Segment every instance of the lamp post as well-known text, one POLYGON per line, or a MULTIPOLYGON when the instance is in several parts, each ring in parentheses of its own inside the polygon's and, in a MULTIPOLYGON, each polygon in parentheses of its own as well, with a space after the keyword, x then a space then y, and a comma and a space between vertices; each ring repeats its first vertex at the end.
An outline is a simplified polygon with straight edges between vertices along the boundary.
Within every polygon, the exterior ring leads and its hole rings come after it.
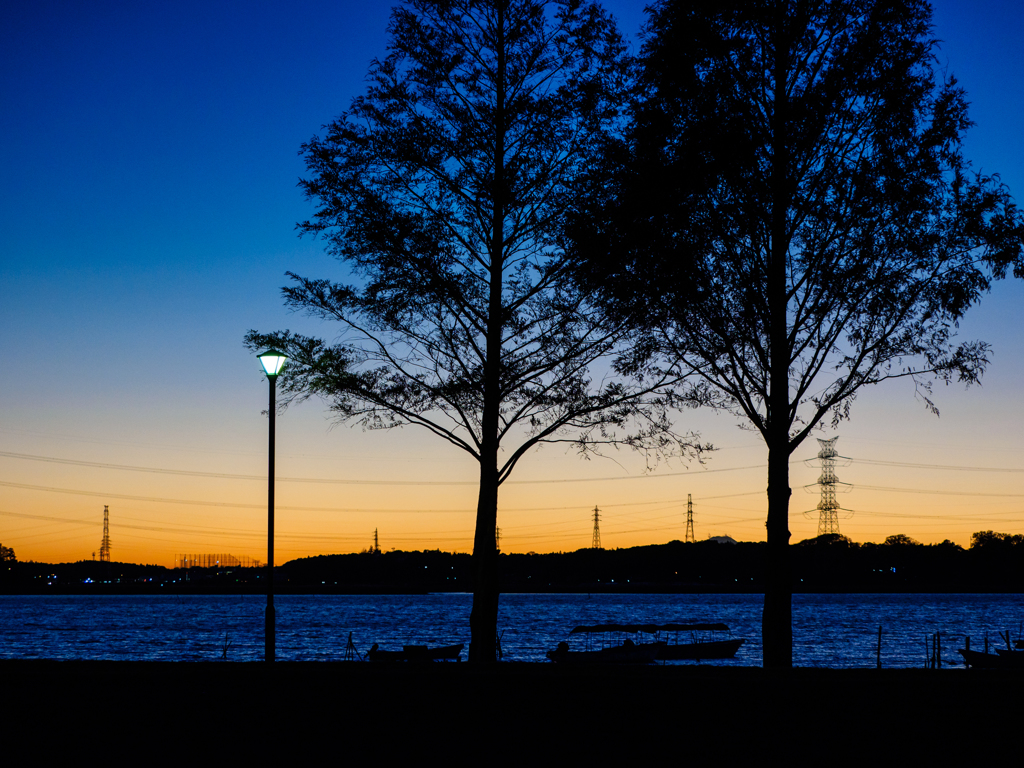
POLYGON ((287 357, 277 350, 272 349, 257 355, 269 381, 269 443, 268 492, 268 537, 267 560, 267 602, 265 618, 265 662, 274 662, 276 653, 276 618, 273 600, 274 586, 274 504, 275 462, 276 379, 287 361, 287 357))

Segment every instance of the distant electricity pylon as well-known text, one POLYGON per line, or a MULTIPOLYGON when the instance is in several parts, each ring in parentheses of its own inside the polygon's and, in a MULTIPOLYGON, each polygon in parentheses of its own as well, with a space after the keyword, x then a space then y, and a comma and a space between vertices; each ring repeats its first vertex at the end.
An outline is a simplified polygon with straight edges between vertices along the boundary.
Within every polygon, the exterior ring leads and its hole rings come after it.
POLYGON ((100 562, 110 562, 111 552, 110 554, 111 544, 109 534, 109 512, 108 507, 106 504, 104 507, 103 534, 100 550, 100 562))
POLYGON ((595 505, 593 517, 594 521, 592 549, 602 549, 599 525, 599 508, 595 505))
POLYGON ((495 533, 495 546, 496 550, 500 551, 500 545, 501 531, 500 527, 496 526, 495 533))
POLYGON ((686 527, 685 542, 695 542, 695 537, 693 523, 693 517, 692 498, 691 494, 688 494, 687 519, 686 527))
POLYGON ((820 512, 818 528, 818 536, 826 534, 839 534, 838 513, 839 507, 836 497, 836 488, 837 478, 835 472, 835 461, 837 454, 835 447, 838 436, 826 440, 818 439, 821 449, 817 457, 821 460, 822 472, 819 481, 821 488, 821 500, 817 506, 820 512))
POLYGON ((378 529, 375 528, 374 535, 374 539, 373 552, 379 554, 380 550, 378 534, 378 529))

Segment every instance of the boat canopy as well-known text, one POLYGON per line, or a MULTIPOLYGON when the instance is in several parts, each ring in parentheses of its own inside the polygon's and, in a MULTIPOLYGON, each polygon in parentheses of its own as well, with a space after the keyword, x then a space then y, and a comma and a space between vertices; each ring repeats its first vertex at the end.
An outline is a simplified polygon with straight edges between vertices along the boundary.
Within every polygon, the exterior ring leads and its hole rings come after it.
POLYGON ((652 634, 663 632, 688 631, 728 631, 728 626, 722 623, 699 623, 693 624, 673 623, 657 625, 653 624, 620 624, 610 623, 586 626, 578 626, 571 630, 570 634, 585 633, 605 633, 609 632, 632 633, 642 632, 652 634))

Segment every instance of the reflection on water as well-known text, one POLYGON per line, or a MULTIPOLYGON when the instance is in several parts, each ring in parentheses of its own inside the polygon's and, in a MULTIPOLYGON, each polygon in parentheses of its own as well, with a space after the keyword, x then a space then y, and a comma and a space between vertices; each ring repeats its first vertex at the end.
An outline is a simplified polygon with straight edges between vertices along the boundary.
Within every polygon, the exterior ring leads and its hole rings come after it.
MULTIPOLYGON (((262 658, 265 597, 251 596, 0 596, 0 658, 254 661, 262 658)), ((1024 595, 794 595, 794 661, 798 666, 874 667, 879 625, 882 629, 882 664, 888 667, 924 666, 927 637, 937 632, 943 634, 943 664, 961 665, 957 649, 968 634, 975 649, 982 646, 986 633, 994 644, 1000 631, 1010 630, 1016 638, 1024 614, 1024 595)), ((349 631, 361 653, 376 642, 384 649, 410 644, 446 645, 469 642, 470 594, 440 594, 423 596, 276 596, 278 660, 325 661, 342 660, 349 631)), ((725 622, 734 636, 747 639, 734 660, 704 663, 761 665, 760 625, 762 601, 761 595, 553 595, 503 594, 498 624, 505 660, 538 661, 577 625, 603 623, 725 622)))

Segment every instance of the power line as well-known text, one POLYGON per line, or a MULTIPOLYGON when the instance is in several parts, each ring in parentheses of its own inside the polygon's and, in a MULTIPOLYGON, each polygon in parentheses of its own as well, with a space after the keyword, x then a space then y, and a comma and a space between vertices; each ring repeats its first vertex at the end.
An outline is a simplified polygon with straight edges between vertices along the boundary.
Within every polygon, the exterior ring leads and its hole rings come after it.
POLYGON ((914 489, 894 487, 880 486, 857 484, 842 484, 860 490, 865 490, 934 495, 961 496, 987 497, 1006 498, 1024 498, 1024 494, 1016 493, 997 493, 966 491, 954 491, 934 489, 914 489))
MULTIPOLYGON (((4 451, 0 451, 0 457, 57 464, 157 474, 266 482, 266 475, 255 475, 198 471, 153 467, 146 467, 33 455, 4 451)), ((310 478, 277 477, 275 482, 322 484, 408 486, 477 486, 479 481, 432 481, 310 478)), ((610 476, 595 478, 565 478, 541 480, 507 480, 502 485, 531 485, 651 479, 667 477, 686 476, 693 477, 693 471, 653 474, 610 476)), ((702 474, 728 472, 762 468, 763 464, 743 467, 734 467, 699 470, 702 474)))
MULTIPOLYGON (((136 501, 197 506, 204 506, 246 509, 265 509, 266 505, 259 505, 225 502, 174 499, 155 497, 147 497, 122 494, 68 489, 0 481, 0 486, 39 491, 136 501)), ((445 513, 472 513, 474 509, 443 509, 421 510, 395 509, 338 508, 285 506, 277 505, 276 509, 290 511, 357 513, 401 513, 422 514, 445 513)))
MULTIPOLYGON (((0 480, 0 486, 47 492, 157 503, 249 509, 265 509, 265 505, 241 504, 243 503, 175 499, 163 497, 151 497, 102 492, 79 490, 10 482, 0 480)), ((476 509, 387 509, 365 508, 334 508, 283 506, 279 505, 275 508, 290 511, 339 512, 350 513, 384 513, 391 514, 402 513, 419 514, 442 513, 473 513, 476 509)), ((577 506, 511 508, 499 506, 499 512, 550 511, 573 510, 577 506)), ((655 504, 682 503, 679 499, 662 499, 643 502, 634 502, 605 505, 609 507, 643 506, 655 504)), ((710 496, 701 498, 708 499, 716 499, 763 494, 763 490, 745 493, 710 496)))
MULTIPOLYGON (((53 457, 7 451, 0 451, 0 457, 49 463, 147 473, 256 481, 266 481, 265 475, 197 471, 155 467, 148 467, 53 457)), ((608 476, 596 478, 562 478, 542 480, 509 480, 502 484, 526 485, 652 479, 749 470, 765 468, 764 463, 749 466, 715 468, 653 474, 608 476)), ((1024 474, 1024 468, 994 467, 934 464, 892 461, 841 456, 836 457, 842 459, 868 465, 949 471, 1011 473, 1024 474)), ((478 481, 424 481, 278 477, 277 482, 324 484, 444 486, 476 486, 478 481)), ((814 459, 794 460, 789 461, 793 465, 806 463, 814 459)))
MULTIPOLYGON (((266 535, 264 530, 227 529, 195 528, 181 527, 171 528, 155 525, 141 525, 118 522, 118 530, 127 529, 141 531, 166 533, 182 536, 208 536, 221 538, 254 539, 263 539, 266 535)), ((278 534, 283 539, 295 541, 362 541, 365 534, 332 534, 322 533, 308 534, 296 533, 288 534, 278 534)), ((43 520, 60 523, 71 524, 83 527, 94 528, 99 524, 92 520, 87 527, 79 520, 34 514, 0 511, 0 515, 12 517, 43 520)), ((470 535, 471 531, 448 532, 454 537, 470 535)))
POLYGON ((1005 468, 947 465, 901 462, 839 456, 838 458, 869 465, 938 470, 981 472, 1014 473, 1024 473, 1024 468, 1005 468))

